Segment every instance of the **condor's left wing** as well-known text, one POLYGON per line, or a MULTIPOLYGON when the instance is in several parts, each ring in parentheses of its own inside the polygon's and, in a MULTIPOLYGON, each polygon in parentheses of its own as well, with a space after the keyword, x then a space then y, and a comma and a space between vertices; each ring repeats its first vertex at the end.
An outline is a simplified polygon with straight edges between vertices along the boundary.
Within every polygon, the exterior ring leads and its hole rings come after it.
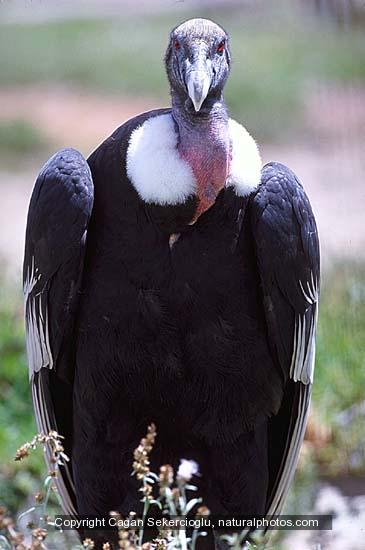
POLYGON ((308 417, 312 389, 319 293, 320 259, 317 227, 309 200, 302 186, 293 172, 282 164, 272 162, 263 167, 261 183, 250 202, 251 225, 261 286, 270 349, 277 366, 281 371, 284 388, 284 398, 277 416, 269 420, 269 470, 270 484, 267 502, 267 515, 280 513, 295 471, 308 417))

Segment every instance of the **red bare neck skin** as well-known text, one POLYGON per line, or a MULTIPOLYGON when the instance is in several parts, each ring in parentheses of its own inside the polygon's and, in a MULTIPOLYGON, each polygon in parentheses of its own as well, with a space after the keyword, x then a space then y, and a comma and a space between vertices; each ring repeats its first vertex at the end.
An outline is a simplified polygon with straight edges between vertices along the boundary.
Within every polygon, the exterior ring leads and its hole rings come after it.
POLYGON ((231 151, 228 127, 228 117, 224 104, 219 102, 205 115, 194 114, 186 116, 173 114, 178 127, 179 135, 178 149, 180 154, 192 168, 197 182, 197 193, 198 205, 193 221, 213 205, 219 192, 224 186, 229 172, 231 157, 231 151))

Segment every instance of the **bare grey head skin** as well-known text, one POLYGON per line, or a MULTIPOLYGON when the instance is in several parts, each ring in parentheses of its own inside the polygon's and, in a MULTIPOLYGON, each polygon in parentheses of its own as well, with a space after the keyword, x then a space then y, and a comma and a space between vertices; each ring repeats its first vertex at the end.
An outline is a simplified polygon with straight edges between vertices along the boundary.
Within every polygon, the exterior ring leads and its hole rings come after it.
POLYGON ((210 20, 198 18, 189 20, 179 25, 172 30, 165 58, 166 70, 170 85, 173 109, 183 110, 189 115, 199 118, 207 116, 217 102, 223 102, 223 89, 229 74, 231 59, 228 35, 220 26, 210 20))
POLYGON ((176 124, 179 136, 178 149, 181 155, 190 165, 196 177, 198 204, 195 219, 213 204, 219 192, 224 186, 229 170, 231 153, 228 126, 228 115, 223 96, 223 90, 230 71, 231 58, 228 35, 218 24, 206 19, 191 19, 179 25, 172 30, 165 58, 166 69, 171 91, 172 107, 172 115, 176 124))

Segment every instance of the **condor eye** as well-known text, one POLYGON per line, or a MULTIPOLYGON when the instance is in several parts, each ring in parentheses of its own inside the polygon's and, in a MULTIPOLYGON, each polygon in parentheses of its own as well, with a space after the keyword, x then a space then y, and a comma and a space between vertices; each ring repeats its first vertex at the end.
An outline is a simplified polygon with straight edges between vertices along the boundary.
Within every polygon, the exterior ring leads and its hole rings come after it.
POLYGON ((217 53, 220 55, 222 55, 225 49, 225 41, 221 41, 217 48, 217 53))
POLYGON ((175 50, 179 50, 180 48, 180 43, 176 38, 173 43, 173 46, 175 50))

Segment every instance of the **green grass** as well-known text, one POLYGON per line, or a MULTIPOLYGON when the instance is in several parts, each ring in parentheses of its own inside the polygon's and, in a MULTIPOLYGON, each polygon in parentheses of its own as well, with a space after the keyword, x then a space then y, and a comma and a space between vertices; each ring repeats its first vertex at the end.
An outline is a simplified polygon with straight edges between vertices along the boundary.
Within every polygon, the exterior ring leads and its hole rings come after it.
MULTIPOLYGON (((254 131, 258 138, 287 137, 300 123, 303 110, 303 98, 312 81, 347 82, 365 83, 365 42, 362 29, 353 29, 347 32, 339 32, 336 28, 324 25, 322 20, 278 16, 254 19, 241 10, 225 13, 202 13, 216 19, 230 32, 233 54, 232 76, 227 86, 226 98, 232 113, 254 131)), ((157 97, 159 103, 168 103, 168 88, 162 61, 170 28, 182 17, 174 15, 106 20, 76 20, 37 24, 20 24, 2 25, 0 35, 0 70, 2 86, 57 83, 74 85, 101 93, 122 94, 133 97, 157 97)))
POLYGON ((365 375, 364 361, 365 353, 365 267, 354 265, 338 267, 325 281, 322 291, 320 310, 314 392, 314 402, 324 418, 330 421, 333 416, 356 403, 364 401, 365 375))
POLYGON ((43 462, 40 456, 31 457, 25 468, 13 461, 17 448, 24 442, 31 439, 36 430, 29 389, 26 358, 24 346, 24 336, 22 308, 20 295, 0 280, 0 425, 0 489, 1 501, 14 511, 18 509, 20 503, 24 502, 28 495, 37 492, 39 476, 44 469, 43 462))
POLYGON ((0 308, 0 362, 1 366, 0 379, 0 393, 2 398, 0 402, 0 461, 3 462, 9 459, 9 454, 16 450, 18 444, 24 439, 28 438, 35 428, 31 407, 31 401, 29 391, 26 359, 24 345, 23 317, 20 296, 16 295, 13 299, 4 296, 0 308))
POLYGON ((319 417, 332 431, 331 441, 319 452, 318 458, 321 463, 321 468, 324 473, 333 475, 346 472, 363 474, 365 470, 365 452, 363 444, 364 416, 355 414, 353 419, 344 426, 339 420, 340 413, 364 402, 365 374, 364 362, 365 352, 365 266, 354 264, 338 266, 326 280, 323 286, 321 301, 318 333, 315 378, 313 389, 313 405, 319 417))
POLYGON ((6 157, 16 155, 30 155, 42 151, 46 148, 46 139, 39 130, 35 128, 27 121, 20 119, 13 120, 0 122, 0 157, 6 157))

